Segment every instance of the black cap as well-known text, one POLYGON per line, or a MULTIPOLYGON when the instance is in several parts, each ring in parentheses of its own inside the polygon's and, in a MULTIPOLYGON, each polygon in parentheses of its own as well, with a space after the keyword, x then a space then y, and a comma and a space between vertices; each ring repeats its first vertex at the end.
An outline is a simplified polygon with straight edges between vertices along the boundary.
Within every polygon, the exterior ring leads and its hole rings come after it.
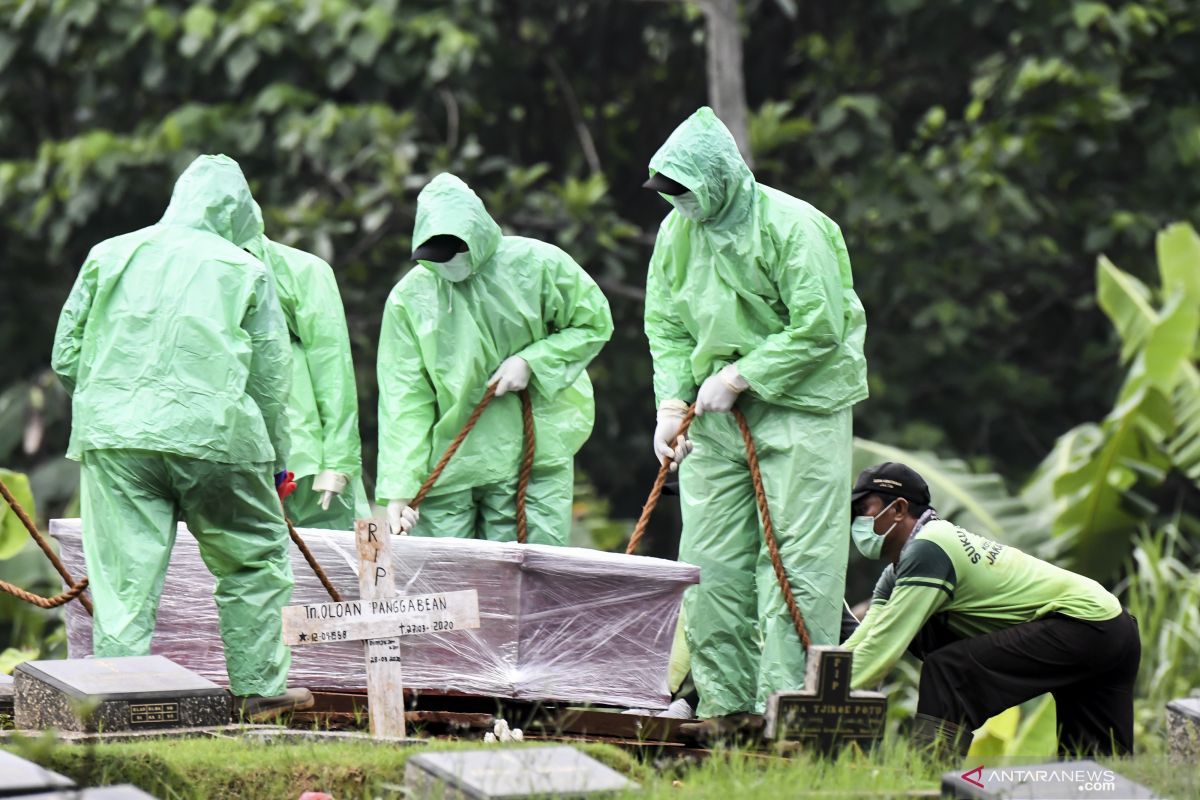
POLYGON ((918 473, 906 465, 895 462, 887 462, 864 469, 859 475, 852 490, 851 502, 855 502, 871 493, 904 498, 915 504, 926 506, 932 504, 928 484, 918 473))
POLYGON ((457 253, 467 249, 465 242, 459 238, 451 235, 436 235, 427 240, 413 251, 412 256, 414 260, 422 260, 443 263, 447 261, 457 253))
POLYGON ((668 195, 675 196, 681 195, 690 191, 687 187, 659 172, 649 178, 643 185, 644 188, 663 193, 668 195))

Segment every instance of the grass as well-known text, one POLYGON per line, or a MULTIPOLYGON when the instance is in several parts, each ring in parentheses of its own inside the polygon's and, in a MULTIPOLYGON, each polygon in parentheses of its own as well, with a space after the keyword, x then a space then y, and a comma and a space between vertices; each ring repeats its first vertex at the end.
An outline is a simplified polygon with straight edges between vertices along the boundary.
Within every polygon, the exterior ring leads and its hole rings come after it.
MULTIPOLYGON (((425 748, 402 748, 357 742, 267 744, 204 739, 109 744, 93 746, 64 746, 47 739, 29 739, 10 746, 15 752, 71 777, 82 785, 132 783, 165 800, 198 800, 202 798, 297 798, 302 791, 323 790, 342 800, 400 797, 386 787, 402 785, 406 759, 425 748)), ((891 739, 876 754, 847 751, 834 762, 801 755, 787 760, 739 750, 722 751, 700 763, 662 759, 645 764, 613 746, 582 743, 581 749, 641 784, 644 790, 628 797, 643 800, 694 798, 701 800, 757 800, 812 797, 871 798, 914 796, 936 797, 941 772, 951 770, 926 764, 899 740, 891 739)), ((1113 769, 1158 791, 1161 796, 1182 798, 1200 796, 1200 782, 1195 769, 1185 770, 1169 763, 1158 746, 1155 752, 1130 760, 1104 760, 1113 769)), ((437 742, 429 747, 438 750, 480 747, 477 742, 437 742)))

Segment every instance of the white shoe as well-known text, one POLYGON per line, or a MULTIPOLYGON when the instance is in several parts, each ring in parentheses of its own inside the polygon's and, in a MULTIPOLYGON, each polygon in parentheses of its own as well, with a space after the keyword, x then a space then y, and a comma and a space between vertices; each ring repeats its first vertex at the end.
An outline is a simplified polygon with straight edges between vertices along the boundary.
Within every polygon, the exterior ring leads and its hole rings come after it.
POLYGON ((679 698, 671 703, 667 709, 655 715, 660 718, 683 719, 692 719, 694 715, 694 710, 686 698, 679 698))

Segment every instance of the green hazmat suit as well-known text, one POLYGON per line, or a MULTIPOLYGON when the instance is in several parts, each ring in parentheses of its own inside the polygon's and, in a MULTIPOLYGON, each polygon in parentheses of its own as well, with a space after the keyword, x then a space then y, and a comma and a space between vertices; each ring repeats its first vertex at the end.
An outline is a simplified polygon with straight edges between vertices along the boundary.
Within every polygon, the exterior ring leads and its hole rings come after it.
MULTIPOLYGON (((848 550, 852 405, 868 396, 864 355, 865 312, 853 289, 849 258, 838 226, 811 205, 756 182, 727 129, 709 108, 702 108, 677 128, 650 162, 650 175, 660 172, 689 188, 699 202, 702 222, 671 211, 660 227, 648 273, 645 326, 652 354, 656 400, 693 402, 701 382, 733 363, 750 387, 736 401, 752 431, 782 559, 813 644, 837 644, 848 550)), ((689 431, 695 450, 680 466, 682 524, 680 559, 702 568, 701 583, 685 595, 686 635, 703 718, 763 709, 771 692, 804 687, 806 655, 788 613, 765 546, 742 438, 732 415, 712 412, 696 418, 689 431)))
POLYGON ((346 319, 333 269, 319 257, 262 237, 248 248, 263 261, 272 274, 291 340, 292 387, 287 410, 292 445, 287 467, 296 476, 297 488, 286 500, 286 511, 295 526, 351 530, 356 517, 370 517, 369 503, 362 485, 357 392, 346 319), (313 477, 327 469, 347 475, 350 482, 344 491, 334 497, 327 510, 319 506, 320 493, 313 489, 313 477))
MULTIPOLYGON (((376 498, 382 505, 391 499, 412 499, 442 453, 461 429, 484 393, 491 375, 509 355, 521 356, 531 367, 530 391, 536 435, 534 466, 527 496, 528 542, 564 545, 570 529, 574 456, 591 432, 594 419, 593 391, 585 369, 613 333, 608 301, 592 279, 569 255, 551 244, 519 236, 504 236, 475 193, 455 175, 443 174, 433 179, 419 194, 413 240, 414 249, 436 235, 453 235, 467 242, 471 273, 461 281, 449 281, 423 265, 411 269, 390 293, 384 313, 378 359, 380 440, 376 498)), ((513 392, 494 399, 420 507, 420 518, 412 534, 511 541, 516 539, 515 504, 517 473, 522 451, 523 428, 519 397, 513 392)))
POLYGON ((287 533, 272 475, 286 465, 289 446, 286 409, 291 373, 287 328, 266 267, 242 248, 261 232, 261 220, 239 166, 226 156, 201 156, 180 176, 165 215, 158 224, 101 242, 91 249, 59 318, 52 365, 73 397, 73 426, 68 456, 81 461, 83 542, 94 605, 93 648, 98 657, 148 654, 177 522, 185 519, 215 580, 214 596, 218 609, 231 689, 235 695, 275 695, 284 692, 291 651, 282 644, 281 608, 289 601, 292 585, 287 533))

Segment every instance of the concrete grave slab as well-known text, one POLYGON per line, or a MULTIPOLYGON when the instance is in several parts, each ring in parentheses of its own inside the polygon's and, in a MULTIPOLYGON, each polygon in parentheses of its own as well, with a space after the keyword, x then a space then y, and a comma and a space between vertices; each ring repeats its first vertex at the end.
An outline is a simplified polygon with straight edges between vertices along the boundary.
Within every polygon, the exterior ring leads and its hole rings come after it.
POLYGON ((16 726, 23 729, 55 729, 86 732, 161 729, 228 724, 231 718, 231 697, 220 686, 161 656, 53 660, 26 662, 17 666, 14 676, 16 726))
POLYGON ((13 680, 11 676, 0 674, 0 715, 11 717, 14 711, 13 705, 14 701, 13 688, 13 680))
POLYGON ((0 797, 4 798, 28 795, 33 793, 74 787, 74 783, 66 777, 0 749, 0 797))
POLYGON ((154 796, 134 786, 126 784, 105 787, 82 789, 22 796, 20 800, 158 800, 154 796))
POLYGON ((1186 698, 1171 701, 1167 705, 1168 742, 1171 759, 1200 766, 1200 698, 1186 698))
POLYGON ((561 745, 548 747, 490 748, 479 750, 420 754, 408 759, 404 780, 413 800, 529 800, 553 797, 561 800, 609 797, 639 787, 615 771, 569 746, 561 745))

